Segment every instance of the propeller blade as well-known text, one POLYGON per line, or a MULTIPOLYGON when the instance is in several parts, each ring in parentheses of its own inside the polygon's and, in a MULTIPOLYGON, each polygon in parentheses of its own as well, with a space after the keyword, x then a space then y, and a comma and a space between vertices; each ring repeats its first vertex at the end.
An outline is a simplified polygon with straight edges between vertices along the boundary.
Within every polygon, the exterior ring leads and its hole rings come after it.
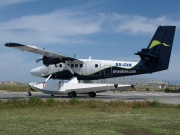
POLYGON ((41 61, 43 59, 37 59, 36 62, 37 63, 41 61))
POLYGON ((36 63, 41 62, 39 61, 43 60, 43 57, 42 57, 38 59, 36 59, 36 63))

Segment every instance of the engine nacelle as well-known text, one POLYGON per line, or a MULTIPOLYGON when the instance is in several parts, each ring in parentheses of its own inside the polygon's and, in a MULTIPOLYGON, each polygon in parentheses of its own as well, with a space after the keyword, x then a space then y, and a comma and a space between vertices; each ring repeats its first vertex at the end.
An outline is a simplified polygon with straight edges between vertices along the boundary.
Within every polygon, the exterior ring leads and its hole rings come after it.
POLYGON ((43 56, 42 61, 43 59, 43 64, 49 66, 47 65, 57 64, 62 62, 63 61, 58 58, 54 58, 43 56))
POLYGON ((53 58, 45 56, 43 56, 41 60, 42 60, 44 65, 48 66, 49 65, 57 64, 62 62, 65 63, 67 61, 73 61, 76 59, 68 57, 64 58, 59 59, 61 58, 53 58))

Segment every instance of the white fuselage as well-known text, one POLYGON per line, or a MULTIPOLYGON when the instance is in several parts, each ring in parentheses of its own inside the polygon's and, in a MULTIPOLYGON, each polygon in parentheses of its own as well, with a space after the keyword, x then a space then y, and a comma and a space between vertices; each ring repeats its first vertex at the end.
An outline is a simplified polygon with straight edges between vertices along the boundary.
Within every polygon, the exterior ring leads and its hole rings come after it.
MULTIPOLYGON (((31 74, 35 76, 43 77, 52 74, 65 71, 68 71, 70 67, 70 71, 71 69, 73 73, 84 76, 90 76, 98 72, 100 73, 97 74, 106 74, 106 72, 99 72, 105 70, 105 69, 115 67, 127 70, 131 69, 139 62, 134 62, 120 61, 102 60, 84 59, 79 59, 83 62, 75 61, 68 61, 67 64, 69 67, 67 67, 65 63, 60 63, 55 65, 43 66, 38 67, 31 70, 31 74)), ((111 72, 107 72, 107 76, 109 75, 118 73, 118 71, 116 70, 111 69, 111 72)))

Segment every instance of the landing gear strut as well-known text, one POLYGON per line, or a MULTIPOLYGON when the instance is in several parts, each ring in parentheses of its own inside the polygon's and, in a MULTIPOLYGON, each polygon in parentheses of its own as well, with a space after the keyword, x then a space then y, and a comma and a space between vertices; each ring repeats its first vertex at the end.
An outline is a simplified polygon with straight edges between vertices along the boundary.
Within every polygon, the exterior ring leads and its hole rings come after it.
POLYGON ((89 97, 93 98, 96 97, 96 93, 94 92, 89 92, 89 97))
POLYGON ((69 98, 75 98, 77 96, 76 92, 72 91, 74 92, 69 92, 68 95, 69 98))
POLYGON ((31 96, 32 95, 30 91, 29 92, 30 87, 30 85, 27 89, 27 96, 31 96))
POLYGON ((31 92, 28 91, 27 94, 29 96, 33 95, 31 93, 31 92))

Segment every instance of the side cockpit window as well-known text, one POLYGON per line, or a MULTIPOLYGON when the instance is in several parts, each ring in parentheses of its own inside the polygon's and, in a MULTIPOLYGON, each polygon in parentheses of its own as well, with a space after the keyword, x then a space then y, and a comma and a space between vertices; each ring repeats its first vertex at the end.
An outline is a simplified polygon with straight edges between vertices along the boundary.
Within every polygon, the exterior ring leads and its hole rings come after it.
POLYGON ((83 64, 80 64, 80 68, 84 67, 83 66, 83 64))
POLYGON ((74 66, 74 64, 71 64, 72 69, 74 66))
POLYGON ((62 64, 59 64, 60 69, 62 66, 62 64))

